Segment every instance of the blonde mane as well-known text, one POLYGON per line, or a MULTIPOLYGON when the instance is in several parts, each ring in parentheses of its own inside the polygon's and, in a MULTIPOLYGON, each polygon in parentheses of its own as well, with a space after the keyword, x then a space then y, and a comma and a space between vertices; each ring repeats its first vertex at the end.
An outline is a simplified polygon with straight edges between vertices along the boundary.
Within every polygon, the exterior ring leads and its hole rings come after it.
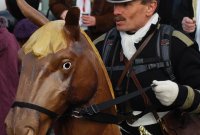
POLYGON ((65 21, 63 20, 59 20, 55 21, 52 21, 48 23, 42 27, 37 30, 29 39, 24 45, 23 48, 23 52, 24 50, 25 54, 32 52, 33 52, 33 54, 40 58, 46 56, 51 53, 55 53, 58 51, 67 47, 69 43, 69 38, 67 34, 65 33, 63 28, 65 23, 65 21))

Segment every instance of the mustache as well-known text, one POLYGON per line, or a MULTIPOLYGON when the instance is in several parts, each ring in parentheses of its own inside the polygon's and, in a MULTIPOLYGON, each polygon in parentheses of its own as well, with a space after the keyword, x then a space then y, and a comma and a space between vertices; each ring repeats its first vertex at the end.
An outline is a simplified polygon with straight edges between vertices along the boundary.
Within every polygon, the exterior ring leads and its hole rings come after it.
POLYGON ((114 18, 114 20, 115 22, 120 21, 125 21, 126 20, 123 16, 119 15, 116 15, 114 18))

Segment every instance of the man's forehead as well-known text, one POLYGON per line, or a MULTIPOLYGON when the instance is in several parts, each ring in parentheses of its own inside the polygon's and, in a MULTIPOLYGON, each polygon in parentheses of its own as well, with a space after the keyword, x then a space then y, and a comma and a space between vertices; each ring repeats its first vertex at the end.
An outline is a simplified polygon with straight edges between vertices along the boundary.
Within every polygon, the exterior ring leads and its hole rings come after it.
MULTIPOLYGON (((134 1, 139 1, 137 0, 107 0, 107 2, 115 4, 120 3, 124 3, 134 1)), ((147 3, 148 2, 153 1, 151 0, 146 0, 147 3)), ((160 1, 158 0, 153 0, 155 1, 160 1)), ((142 1, 143 0, 141 0, 141 1, 142 1)), ((144 0, 144 1, 145 1, 145 0, 144 0)))
POLYGON ((123 3, 133 1, 135 0, 107 0, 107 2, 114 3, 123 3))

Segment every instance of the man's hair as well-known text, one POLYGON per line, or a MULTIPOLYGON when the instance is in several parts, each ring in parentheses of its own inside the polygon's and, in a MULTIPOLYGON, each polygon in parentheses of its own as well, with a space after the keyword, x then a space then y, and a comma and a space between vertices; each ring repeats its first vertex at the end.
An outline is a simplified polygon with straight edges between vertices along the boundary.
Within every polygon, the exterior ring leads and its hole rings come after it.
POLYGON ((144 4, 149 3, 147 2, 157 1, 157 8, 155 12, 157 12, 159 5, 159 1, 161 0, 141 0, 141 3, 144 4))
POLYGON ((141 3, 144 4, 145 4, 152 1, 157 1, 159 4, 159 0, 141 0, 141 3))

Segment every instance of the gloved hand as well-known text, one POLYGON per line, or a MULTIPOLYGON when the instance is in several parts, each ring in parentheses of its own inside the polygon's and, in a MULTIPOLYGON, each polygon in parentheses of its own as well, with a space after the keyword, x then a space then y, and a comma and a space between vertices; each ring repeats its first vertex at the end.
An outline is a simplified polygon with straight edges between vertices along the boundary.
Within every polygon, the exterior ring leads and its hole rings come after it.
POLYGON ((169 106, 174 102, 178 95, 179 89, 178 85, 174 82, 170 81, 172 80, 163 81, 159 81, 155 80, 151 83, 154 83, 152 84, 157 86, 153 87, 153 91, 155 92, 156 97, 161 103, 162 104, 166 106, 169 106))

